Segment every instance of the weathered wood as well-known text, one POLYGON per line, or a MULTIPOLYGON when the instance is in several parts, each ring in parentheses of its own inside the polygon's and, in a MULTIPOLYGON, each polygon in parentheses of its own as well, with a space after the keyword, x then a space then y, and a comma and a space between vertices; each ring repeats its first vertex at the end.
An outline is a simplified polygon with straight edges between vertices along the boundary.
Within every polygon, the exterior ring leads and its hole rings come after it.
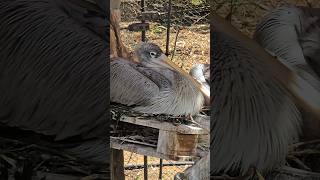
POLYGON ((148 161, 147 156, 144 156, 144 180, 148 180, 148 161))
POLYGON ((121 39, 120 28, 121 16, 121 12, 119 8, 120 6, 120 1, 113 0, 111 1, 111 5, 110 27, 110 56, 111 58, 116 57, 122 57, 128 59, 134 59, 127 48, 124 44, 121 39))
POLYGON ((111 149, 111 174, 112 180, 125 180, 124 171, 124 163, 123 150, 115 149, 111 149))
POLYGON ((147 156, 150 156, 168 160, 181 161, 185 161, 190 160, 195 161, 207 153, 201 149, 197 149, 195 155, 190 157, 182 156, 175 156, 177 157, 168 156, 168 155, 157 152, 157 148, 147 146, 143 145, 127 143, 122 143, 121 141, 114 139, 111 137, 110 141, 111 143, 111 148, 118 149, 120 149, 131 152, 147 156))
POLYGON ((172 131, 160 130, 158 139, 157 150, 158 153, 166 154, 166 155, 174 157, 179 156, 194 156, 196 152, 196 148, 198 139, 198 135, 192 134, 183 134, 172 131))
POLYGON ((200 117, 195 119, 200 123, 197 124, 204 127, 207 129, 200 128, 200 127, 182 124, 177 125, 167 122, 160 121, 155 118, 151 117, 145 118, 122 116, 120 119, 121 122, 130 123, 137 125, 158 129, 159 131, 157 146, 156 151, 149 149, 152 152, 146 152, 146 144, 130 142, 125 140, 125 138, 118 137, 112 138, 115 140, 119 140, 118 142, 134 143, 135 145, 124 147, 117 147, 120 148, 127 148, 126 150, 132 151, 141 154, 150 156, 154 156, 165 159, 169 159, 176 160, 184 156, 193 157, 199 156, 197 149, 198 142, 201 142, 203 144, 209 144, 208 127, 209 122, 209 118, 200 117), (207 134, 207 136, 203 136, 203 140, 199 139, 199 134, 207 134), (137 144, 143 145, 138 147, 137 144), (202 118, 206 119, 202 122, 202 118))
MULTIPOLYGON (((210 132, 210 116, 206 116, 200 115, 202 116, 197 116, 193 119, 198 123, 199 127, 203 128, 205 131, 210 132)), ((199 135, 198 142, 200 144, 205 144, 209 145, 210 143, 210 133, 206 133, 208 134, 203 134, 199 135)))
POLYGON ((110 0, 110 9, 112 10, 116 9, 120 9, 120 5, 122 0, 110 0))
POLYGON ((183 124, 175 125, 169 122, 161 121, 153 117, 136 117, 122 116, 120 119, 121 122, 129 123, 146 127, 147 128, 152 128, 159 129, 159 133, 158 138, 157 147, 151 146, 144 144, 137 144, 132 142, 128 142, 124 140, 120 137, 115 138, 111 137, 111 147, 117 149, 121 149, 139 154, 146 156, 150 156, 157 157, 163 159, 179 161, 190 160, 196 161, 200 159, 197 166, 190 170, 187 175, 192 176, 204 177, 204 179, 209 178, 209 168, 208 151, 206 148, 204 149, 197 148, 199 142, 204 144, 209 145, 209 139, 210 121, 209 117, 203 116, 199 116, 195 118, 197 126, 191 125, 187 125, 183 124), (202 138, 198 139, 201 134, 202 138), (204 155, 206 157, 201 159, 204 155), (207 174, 204 172, 208 172, 207 174))
POLYGON ((210 132, 199 127, 182 124, 178 125, 175 125, 171 123, 167 122, 162 122, 156 119, 151 117, 147 119, 142 119, 138 117, 134 117, 122 116, 120 119, 120 121, 134 124, 144 126, 153 128, 161 130, 170 131, 179 133, 184 134, 207 134, 210 132))

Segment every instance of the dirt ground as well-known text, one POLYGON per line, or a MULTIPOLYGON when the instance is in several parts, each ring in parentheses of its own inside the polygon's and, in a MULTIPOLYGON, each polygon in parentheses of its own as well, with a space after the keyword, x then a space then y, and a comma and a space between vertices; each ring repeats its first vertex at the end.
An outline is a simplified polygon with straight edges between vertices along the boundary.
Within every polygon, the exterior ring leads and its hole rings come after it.
MULTIPOLYGON (((170 34, 170 42, 169 46, 170 48, 169 52, 172 54, 174 50, 175 39, 178 33, 175 50, 174 58, 171 60, 188 72, 192 66, 196 63, 209 63, 210 59, 210 28, 209 24, 202 24, 200 25, 196 25, 189 27, 184 27, 179 31, 173 27, 170 34)), ((156 23, 150 23, 150 30, 146 32, 146 36, 150 41, 159 45, 164 52, 166 48, 166 27, 156 23)), ((122 39, 132 52, 134 49, 135 45, 141 41, 141 32, 131 32, 125 29, 121 31, 122 39)), ((120 27, 127 27, 131 22, 122 22, 120 27)), ((169 56, 170 60, 173 56, 169 56)))
MULTIPOLYGON (((184 165, 182 166, 164 166, 163 168, 162 179, 165 180, 171 180, 173 179, 175 174, 179 172, 183 172, 190 165, 184 165)), ((124 154, 124 158, 125 166, 128 165, 143 165, 144 160, 143 155, 141 155, 125 151, 124 154)), ((141 169, 129 170, 125 170, 125 175, 126 179, 131 180, 143 180, 144 178, 144 172, 142 167, 141 169)), ((158 179, 159 175, 159 168, 157 167, 149 167, 148 170, 148 177, 150 180, 154 180, 158 179)), ((152 157, 148 157, 148 164, 159 164, 160 159, 158 158, 152 157)), ((171 161, 163 160, 163 164, 168 163, 173 163, 176 161, 171 161)))

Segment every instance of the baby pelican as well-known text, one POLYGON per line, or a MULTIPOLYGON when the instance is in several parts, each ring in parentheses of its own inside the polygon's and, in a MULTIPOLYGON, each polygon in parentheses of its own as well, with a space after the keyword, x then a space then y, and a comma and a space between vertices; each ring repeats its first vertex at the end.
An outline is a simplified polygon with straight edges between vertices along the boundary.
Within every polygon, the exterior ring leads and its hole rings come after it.
POLYGON ((253 38, 263 47, 268 51, 278 57, 279 60, 290 68, 314 87, 320 91, 320 80, 317 74, 320 70, 319 66, 317 52, 319 55, 320 49, 320 9, 316 9, 304 7, 284 6, 269 12, 260 22, 257 27, 253 38))
POLYGON ((198 113, 202 107, 204 100, 204 98, 200 90, 201 88, 200 84, 193 79, 190 75, 184 72, 167 59, 167 58, 161 49, 156 45, 152 43, 148 43, 142 42, 135 51, 141 62, 137 63, 119 58, 115 61, 111 61, 110 80, 110 89, 111 101, 130 106, 135 105, 134 110, 140 112, 150 114, 156 114, 185 115, 194 115, 198 113))
POLYGON ((210 79, 210 65, 208 64, 197 64, 193 66, 189 73, 192 77, 200 83, 202 87, 201 89, 203 94, 205 98, 205 104, 206 106, 210 106, 210 87, 209 83, 210 79))

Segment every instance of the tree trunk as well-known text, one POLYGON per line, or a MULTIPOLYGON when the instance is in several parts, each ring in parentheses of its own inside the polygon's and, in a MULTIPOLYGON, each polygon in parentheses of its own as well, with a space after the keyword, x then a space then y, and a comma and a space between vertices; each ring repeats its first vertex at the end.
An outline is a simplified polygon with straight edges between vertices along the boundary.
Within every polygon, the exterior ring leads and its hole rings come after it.
POLYGON ((110 29, 110 56, 111 58, 116 57, 122 57, 128 59, 132 59, 132 55, 131 54, 127 48, 123 43, 121 39, 120 32, 120 25, 119 25, 121 20, 120 3, 120 1, 118 0, 111 0, 111 7, 110 5, 111 10, 110 29))

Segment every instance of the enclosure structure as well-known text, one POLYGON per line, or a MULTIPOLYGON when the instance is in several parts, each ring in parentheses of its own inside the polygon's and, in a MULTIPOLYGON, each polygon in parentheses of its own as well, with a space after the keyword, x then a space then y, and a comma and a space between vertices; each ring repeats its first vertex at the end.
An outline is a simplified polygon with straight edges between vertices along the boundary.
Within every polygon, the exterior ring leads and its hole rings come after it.
MULTIPOLYGON (((133 112, 126 107, 120 107, 116 105, 112 109, 112 116, 113 122, 111 144, 113 155, 113 160, 121 163, 113 163, 113 172, 117 178, 134 179, 139 179, 143 177, 146 179, 167 179, 193 177, 193 179, 199 179, 200 169, 208 173, 210 172, 202 167, 208 167, 209 127, 209 115, 207 110, 194 118, 197 123, 189 123, 181 117, 157 116, 147 116, 133 112), (206 160, 199 161, 202 157, 206 157, 206 160), (138 154, 143 155, 143 159, 138 157, 138 154), (141 173, 144 168, 143 175, 141 173)), ((183 0, 162 1, 148 0, 141 1, 129 0, 123 0, 120 5, 121 15, 120 31, 123 44, 127 47, 129 51, 133 50, 136 44, 142 40, 151 41, 159 45, 166 53, 169 58, 184 70, 188 72, 193 65, 197 63, 209 63, 209 2, 200 0, 199 1, 183 0)))

